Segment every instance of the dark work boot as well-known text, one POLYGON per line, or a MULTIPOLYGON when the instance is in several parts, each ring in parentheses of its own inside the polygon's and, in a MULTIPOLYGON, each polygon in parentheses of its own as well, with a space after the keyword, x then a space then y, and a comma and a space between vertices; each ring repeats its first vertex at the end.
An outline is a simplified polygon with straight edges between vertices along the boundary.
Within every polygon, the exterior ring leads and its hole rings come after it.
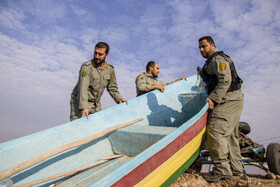
POLYGON ((239 175, 235 174, 232 174, 236 177, 240 177, 239 178, 244 180, 248 180, 248 178, 247 174, 245 170, 243 170, 243 173, 239 175))
POLYGON ((232 175, 224 175, 217 173, 216 173, 212 171, 211 172, 204 174, 203 177, 206 181, 210 183, 217 182, 220 180, 223 180, 232 178, 232 175))

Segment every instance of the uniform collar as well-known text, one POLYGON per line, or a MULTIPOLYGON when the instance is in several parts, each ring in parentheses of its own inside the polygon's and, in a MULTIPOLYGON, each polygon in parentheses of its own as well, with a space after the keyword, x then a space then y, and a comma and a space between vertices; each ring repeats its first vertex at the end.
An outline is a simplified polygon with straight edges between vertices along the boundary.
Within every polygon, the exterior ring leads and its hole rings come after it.
POLYGON ((219 51, 217 48, 215 49, 214 49, 208 58, 209 58, 215 53, 219 51))
POLYGON ((145 75, 152 78, 153 79, 157 79, 157 77, 153 77, 153 76, 146 72, 143 73, 147 74, 145 75))

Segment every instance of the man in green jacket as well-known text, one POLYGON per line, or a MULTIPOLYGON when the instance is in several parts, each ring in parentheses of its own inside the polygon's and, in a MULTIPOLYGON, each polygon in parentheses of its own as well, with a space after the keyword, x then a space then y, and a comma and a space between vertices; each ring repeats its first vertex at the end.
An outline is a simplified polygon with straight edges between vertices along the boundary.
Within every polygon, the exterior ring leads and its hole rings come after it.
POLYGON ((170 83, 166 83, 158 79, 159 69, 159 67, 157 63, 153 61, 149 61, 146 66, 146 72, 144 72, 140 74, 136 77, 136 82, 135 80, 136 86, 136 90, 137 96, 139 96, 153 90, 157 89, 161 91, 162 92, 164 92, 164 86, 168 85, 180 80, 185 79, 186 81, 186 77, 180 78, 170 83))
POLYGON ((109 44, 102 42, 96 44, 94 52, 94 57, 93 59, 83 63, 80 69, 78 81, 71 95, 70 106, 71 106, 70 117, 70 121, 86 116, 88 119, 88 115, 102 110, 100 100, 106 86, 108 92, 115 101, 117 103, 127 102, 127 100, 121 97, 119 93, 117 84, 116 77, 113 65, 106 61, 105 60, 108 55, 109 51, 109 44))
POLYGON ((217 49, 211 36, 206 36, 199 39, 199 48, 202 56, 207 59, 205 64, 202 69, 203 76, 203 80, 206 84, 207 92, 209 96, 206 100, 209 104, 209 114, 207 126, 207 141, 210 153, 210 157, 214 165, 213 171, 205 175, 204 178, 209 182, 215 182, 224 179, 231 178, 233 175, 243 177, 245 174, 244 166, 242 162, 240 151, 238 136, 238 127, 240 118, 244 104, 244 96, 241 87, 242 81, 237 74, 235 67, 229 56, 226 55, 217 49))

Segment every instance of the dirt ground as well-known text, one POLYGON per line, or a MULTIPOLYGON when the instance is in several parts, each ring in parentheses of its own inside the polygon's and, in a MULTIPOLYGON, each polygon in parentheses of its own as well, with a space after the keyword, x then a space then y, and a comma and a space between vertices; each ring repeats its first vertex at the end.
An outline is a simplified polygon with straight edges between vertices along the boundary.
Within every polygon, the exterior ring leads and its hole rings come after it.
POLYGON ((231 179, 219 181, 215 183, 209 183, 203 178, 201 173, 192 172, 190 173, 185 173, 180 176, 170 187, 196 187, 200 186, 207 187, 256 187, 254 186, 261 187, 280 187, 280 182, 279 175, 277 179, 268 179, 266 175, 262 175, 248 174, 247 179, 242 179, 235 177, 231 178, 231 179))

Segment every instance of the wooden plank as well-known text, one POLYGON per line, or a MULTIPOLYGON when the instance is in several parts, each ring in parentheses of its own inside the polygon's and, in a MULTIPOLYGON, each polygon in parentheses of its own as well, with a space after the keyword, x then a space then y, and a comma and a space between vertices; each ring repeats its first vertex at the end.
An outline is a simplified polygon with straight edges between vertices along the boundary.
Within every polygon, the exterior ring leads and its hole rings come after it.
POLYGON ((39 156, 24 162, 3 172, 0 173, 0 180, 2 180, 22 171, 28 168, 46 160, 58 154, 76 147, 79 146, 86 144, 107 134, 116 130, 133 124, 142 120, 143 120, 143 118, 139 118, 132 121, 126 123, 111 127, 105 130, 95 134, 91 136, 66 145, 60 147, 45 153, 39 156))

